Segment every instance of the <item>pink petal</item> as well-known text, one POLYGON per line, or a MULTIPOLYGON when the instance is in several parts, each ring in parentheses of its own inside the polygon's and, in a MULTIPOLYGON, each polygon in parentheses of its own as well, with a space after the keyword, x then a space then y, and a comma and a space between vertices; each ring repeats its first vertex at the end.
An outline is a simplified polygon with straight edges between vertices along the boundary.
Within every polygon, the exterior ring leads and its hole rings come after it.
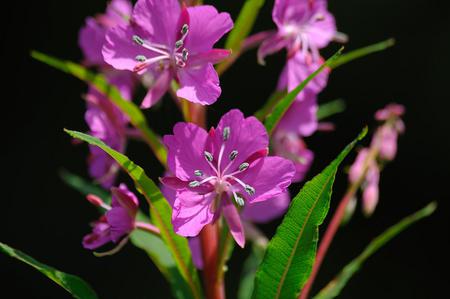
POLYGON ((132 16, 132 22, 140 27, 143 32, 141 37, 155 43, 163 44, 170 47, 174 47, 177 32, 179 29, 177 28, 179 16, 181 12, 181 8, 178 0, 139 0, 136 4, 132 16))
POLYGON ((131 232, 134 228, 134 218, 131 218, 128 211, 121 207, 113 208, 106 213, 106 217, 109 225, 110 225, 110 232, 111 240, 116 243, 125 235, 131 232))
POLYGON ((282 216, 287 210, 289 206, 290 202, 290 196, 288 191, 287 191, 277 196, 261 202, 251 203, 246 204, 243 211, 241 215, 243 219, 253 222, 258 223, 266 223, 282 216))
POLYGON ((228 13, 219 13, 213 6, 207 5, 200 5, 202 6, 189 7, 188 10, 190 16, 189 33, 186 40, 186 48, 189 50, 190 54, 197 54, 211 50, 216 42, 226 33, 232 29, 233 25, 233 21, 228 13))
POLYGON ((214 213, 212 210, 212 203, 215 197, 215 193, 211 193, 207 195, 201 195, 191 192, 178 192, 173 208, 172 221, 176 233, 182 236, 189 237, 193 237, 198 235, 204 226, 212 222, 214 218, 214 213))
POLYGON ((102 50, 103 44, 105 40, 106 29, 97 23, 95 19, 90 17, 86 19, 86 23, 81 29, 79 33, 79 45, 83 52, 86 62, 90 65, 102 65, 105 63, 102 54, 102 50))
POLYGON ((128 189, 125 184, 120 184, 119 188, 114 188, 116 187, 111 188, 112 198, 112 207, 120 207, 124 209, 128 212, 130 218, 134 218, 136 215, 139 206, 139 202, 135 194, 128 190, 128 189))
POLYGON ((105 222, 101 220, 94 223, 94 227, 92 233, 89 234, 84 237, 82 243, 84 248, 91 250, 97 249, 98 248, 102 246, 111 241, 110 232, 110 226, 105 222))
POLYGON ((191 252, 192 257, 194 264, 197 269, 203 269, 203 260, 201 248, 200 238, 198 237, 193 237, 188 239, 189 245, 191 252))
POLYGON ((117 26, 108 30, 102 50, 103 57, 105 61, 116 69, 123 70, 133 71, 137 63, 135 58, 139 55, 143 54, 144 49, 133 42, 133 37, 136 33, 131 26, 121 25, 122 26, 117 26))
POLYGON ((229 199, 223 199, 226 200, 222 208, 222 211, 223 215, 226 220, 230 230, 230 232, 233 237, 238 245, 242 248, 244 248, 245 244, 245 236, 239 213, 235 206, 231 203, 229 199))
POLYGON ((170 71, 166 70, 162 72, 154 83, 154 85, 150 87, 142 103, 141 104, 141 108, 145 109, 150 107, 154 105, 157 101, 159 101, 169 88, 172 77, 170 71))
MULTIPOLYGON (((321 65, 323 61, 314 61, 306 57, 302 52, 303 51, 298 51, 293 57, 289 59, 286 66, 288 91, 290 91, 294 89, 301 83, 310 75, 318 69, 321 65)), ((322 91, 325 87, 327 83, 329 70, 324 70, 314 78, 305 88, 300 94, 299 97, 307 90, 309 90, 316 94, 322 91)))
POLYGON ((239 178, 247 184, 251 186, 255 189, 255 194, 251 196, 243 191, 242 194, 244 194, 249 203, 261 202, 273 198, 285 192, 287 188, 291 183, 296 171, 293 163, 286 159, 279 157, 268 157, 257 160, 239 178))
POLYGON ((174 135, 166 135, 163 140, 168 149, 168 166, 170 171, 178 178, 185 181, 190 181, 195 177, 194 174, 195 170, 199 170, 206 171, 210 168, 204 157, 204 151, 208 136, 208 133, 203 129, 191 123, 177 123, 173 128, 174 135))
POLYGON ((316 131, 318 127, 317 112, 318 108, 317 101, 317 96, 313 93, 306 89, 303 93, 303 101, 296 100, 285 114, 278 125, 278 129, 286 131, 291 131, 297 133, 301 136, 310 136, 316 131))
POLYGON ((191 67, 200 66, 208 63, 215 64, 219 63, 230 56, 231 54, 231 50, 219 49, 213 49, 206 52, 192 56, 189 57, 188 63, 189 67, 191 67))
POLYGON ((287 46, 287 42, 285 38, 282 36, 275 33, 274 34, 266 39, 261 45, 258 50, 258 62, 262 65, 266 64, 264 60, 266 56, 273 54, 279 51, 285 47, 287 46))
POLYGON ((261 122, 254 117, 245 118, 242 112, 236 109, 234 109, 223 115, 215 131, 214 143, 215 143, 216 155, 222 144, 225 144, 224 157, 225 161, 223 167, 229 162, 228 158, 232 151, 237 150, 239 154, 233 162, 234 169, 237 169, 242 162, 247 162, 248 159, 254 159, 260 157, 261 154, 264 154, 269 145, 269 141, 267 131, 261 122), (229 128, 230 132, 229 139, 224 142, 223 139, 223 132, 225 128, 229 128), (256 156, 252 156, 256 153, 256 156))
POLYGON ((191 102, 203 105, 211 105, 217 100, 221 93, 221 89, 219 85, 219 78, 212 64, 208 63, 202 67, 198 67, 192 68, 188 66, 186 68, 178 70, 178 75, 180 83, 180 88, 177 92, 177 96, 185 99, 191 102))
POLYGON ((363 148, 365 149, 360 150, 354 162, 350 168, 349 173, 349 180, 352 184, 356 182, 360 179, 363 174, 363 168, 369 151, 367 148, 363 148))

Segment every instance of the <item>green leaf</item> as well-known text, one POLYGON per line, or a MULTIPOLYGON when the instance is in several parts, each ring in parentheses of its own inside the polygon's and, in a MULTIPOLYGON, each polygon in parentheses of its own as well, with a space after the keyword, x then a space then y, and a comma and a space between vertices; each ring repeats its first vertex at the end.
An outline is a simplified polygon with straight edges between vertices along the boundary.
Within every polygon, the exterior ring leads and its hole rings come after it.
POLYGON ((165 166, 167 157, 167 152, 159 137, 149 128, 146 118, 140 109, 132 102, 123 99, 119 91, 113 86, 109 84, 103 75, 94 73, 80 65, 70 61, 64 61, 36 51, 32 51, 31 56, 35 59, 59 70, 72 75, 85 82, 93 86, 102 93, 106 95, 124 114, 128 116, 132 125, 138 129, 142 135, 143 138, 150 147, 159 161, 165 166))
POLYGON ((233 52, 237 52, 240 51, 242 43, 245 39, 250 33, 257 18, 261 8, 264 4, 266 0, 246 0, 243 6, 235 23, 233 29, 230 33, 226 41, 225 46, 226 49, 232 49, 233 52))
POLYGON ((315 258, 318 239, 318 228, 323 222, 329 210, 332 188, 339 165, 354 147, 356 143, 367 134, 367 127, 360 135, 341 152, 337 158, 318 175, 304 185, 300 192, 292 201, 288 211, 275 235, 269 243, 265 257, 257 273, 255 282, 254 299, 292 299, 297 297, 310 275, 315 258))
POLYGON ((232 30, 229 35, 225 43, 225 48, 233 50, 231 56, 223 62, 217 66, 217 71, 219 75, 223 73, 237 58, 241 53, 242 45, 244 41, 251 31, 258 16, 259 12, 261 8, 264 4, 266 0, 246 0, 241 10, 232 30))
POLYGON ((260 246, 253 244, 252 251, 245 261, 243 267, 241 275, 240 283, 238 291, 238 299, 251 299, 252 295, 252 292, 254 288, 254 283, 256 272, 264 257, 265 249, 260 246))
POLYGON ((104 189, 99 186, 92 183, 79 176, 72 173, 66 170, 61 170, 60 175, 61 179, 69 186, 81 193, 83 195, 93 194, 98 196, 102 199, 109 204, 110 200, 110 194, 104 189))
POLYGON ((174 258, 176 265, 181 276, 189 287, 193 298, 201 298, 201 294, 200 285, 197 272, 192 262, 190 251, 188 246, 187 239, 175 234, 171 221, 172 209, 162 194, 158 187, 145 173, 143 169, 130 160, 124 155, 112 149, 98 139, 83 133, 69 130, 65 130, 70 136, 84 141, 100 148, 112 157, 129 175, 134 181, 139 192, 144 195, 150 206, 150 212, 152 221, 160 230, 162 239, 174 258))
POLYGON ((268 115, 270 114, 273 109, 273 108, 282 98, 286 96, 286 91, 275 91, 266 102, 263 107, 254 114, 254 116, 258 119, 263 122, 267 116, 268 115))
POLYGON ((320 105, 318 110, 317 115, 318 120, 322 120, 336 114, 342 113, 346 109, 346 105, 344 100, 340 99, 336 99, 336 100, 331 101, 320 105))
POLYGON ((306 87, 309 82, 313 79, 334 61, 341 55, 343 48, 342 48, 337 52, 330 58, 318 69, 310 75, 301 83, 294 89, 290 92, 283 98, 277 102, 273 109, 271 114, 266 118, 265 122, 265 126, 270 136, 271 135, 281 119, 295 100, 298 94, 306 87))
POLYGON ((330 63, 330 68, 334 69, 340 66, 357 59, 360 58, 367 56, 367 55, 382 51, 393 46, 395 44, 395 40, 393 39, 389 39, 384 41, 355 50, 349 52, 343 55, 334 61, 330 63))
MULTIPOLYGON (((176 262, 173 257, 169 249, 160 237, 141 230, 136 230, 131 234, 130 239, 131 243, 138 248, 146 252, 152 261, 170 284, 174 297, 178 299, 193 299, 195 298, 190 290, 188 285, 178 271, 176 262)), ((146 216, 139 212, 137 219, 139 221, 149 223, 150 221, 146 216)))
MULTIPOLYGON (((184 281, 177 269, 176 263, 169 250, 160 237, 141 230, 136 230, 131 234, 130 239, 131 243, 138 248, 146 252, 156 266, 171 285, 174 296, 179 299, 191 299, 193 298, 184 281)), ((84 195, 94 194, 103 199, 106 203, 110 203, 111 197, 104 189, 83 179, 83 178, 64 170, 60 172, 60 174, 62 179, 70 186, 84 195)), ((150 223, 150 219, 141 212, 139 211, 137 215, 137 220, 147 223, 150 223)))
POLYGON ((41 263, 29 256, 24 253, 5 244, 0 242, 0 251, 9 256, 19 260, 29 265, 37 270, 59 285, 71 294, 74 298, 83 299, 94 299, 98 298, 94 290, 85 281, 78 277, 73 275, 62 272, 54 268, 41 263))
POLYGON ((422 209, 415 213, 405 218, 398 223, 388 229, 372 241, 358 257, 353 260, 346 266, 343 269, 336 278, 331 281, 325 288, 321 290, 319 294, 314 297, 314 299, 331 299, 337 297, 353 275, 357 273, 362 267, 365 261, 396 236, 409 227, 420 220, 429 216, 436 210, 437 206, 436 202, 432 202, 422 209))

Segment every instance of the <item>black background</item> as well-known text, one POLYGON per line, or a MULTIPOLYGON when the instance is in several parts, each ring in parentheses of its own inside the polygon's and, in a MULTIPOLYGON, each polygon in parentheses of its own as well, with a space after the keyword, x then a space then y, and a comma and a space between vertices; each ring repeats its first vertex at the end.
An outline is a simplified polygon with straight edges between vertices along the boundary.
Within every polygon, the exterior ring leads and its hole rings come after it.
MULTIPOLYGON (((450 13, 441 0, 348 0, 329 2, 330 9, 336 16, 339 30, 350 35, 349 50, 392 37, 396 37, 397 45, 389 50, 349 64, 332 73, 328 87, 320 96, 321 102, 343 97, 348 105, 346 112, 333 118, 338 130, 331 133, 318 133, 306 141, 316 153, 316 161, 308 176, 318 173, 367 123, 373 128, 373 112, 392 100, 407 106, 406 120, 407 132, 400 140, 398 158, 382 172, 379 206, 371 219, 364 219, 359 211, 350 224, 338 233, 315 286, 316 291, 329 280, 374 237, 389 226, 433 200, 439 201, 439 208, 436 214, 403 233, 368 261, 363 270, 350 281, 340 298, 441 298, 448 292, 449 214, 449 107, 450 13)), ((24 251, 41 261, 65 271, 79 275, 91 283, 101 298, 169 298, 168 286, 144 254, 130 245, 114 257, 98 259, 80 246, 81 237, 89 230, 88 222, 96 218, 96 211, 75 191, 64 185, 57 175, 62 167, 86 177, 85 159, 87 146, 73 146, 61 128, 87 130, 83 118, 84 104, 80 97, 87 87, 77 80, 32 60, 28 51, 35 49, 66 59, 79 60, 82 54, 77 46, 77 33, 85 17, 104 11, 104 1, 69 1, 8 1, 9 5, 2 3, 1 48, 2 86, 1 90, 2 140, 2 193, 0 205, 0 240, 24 251)), ((214 124, 225 111, 236 106, 249 115, 261 105, 274 88, 283 63, 283 54, 269 57, 267 67, 258 66, 253 51, 243 56, 221 80, 223 93, 219 102, 210 108, 210 124, 214 124)), ((15 260, 0 255, 0 289, 2 298, 71 298, 66 292, 34 270, 15 260)), ((145 111, 150 123, 161 134, 167 133, 180 116, 171 101, 165 101, 157 110, 145 111)), ((161 170, 143 144, 131 143, 128 154, 156 178, 161 170)), ((240 267, 247 251, 238 251, 234 254, 227 277, 229 298, 234 298, 239 278, 240 267)), ((255 30, 274 28, 270 15, 273 1, 267 1, 255 30)), ((242 1, 207 1, 236 17, 242 1)), ((332 211, 346 188, 346 177, 342 172, 337 178, 332 205, 332 211)), ((277 222, 262 227, 269 234, 274 232, 277 222)), ((339 45, 333 45, 323 52, 327 58, 339 45)))

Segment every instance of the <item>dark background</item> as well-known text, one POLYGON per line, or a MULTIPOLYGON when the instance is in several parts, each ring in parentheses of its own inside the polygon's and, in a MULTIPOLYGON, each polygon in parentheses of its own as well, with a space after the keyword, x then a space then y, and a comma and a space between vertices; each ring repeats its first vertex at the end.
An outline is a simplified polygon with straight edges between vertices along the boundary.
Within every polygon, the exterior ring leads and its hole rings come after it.
MULTIPOLYGON (((317 173, 368 123, 373 129, 373 112, 391 101, 401 102, 408 109, 405 118, 407 132, 400 140, 398 158, 383 171, 381 179, 381 200, 373 218, 365 219, 359 211, 350 224, 339 232, 319 275, 315 287, 316 291, 327 282, 374 237, 403 217, 417 210, 433 200, 440 202, 436 214, 403 233, 368 261, 363 270, 350 281, 340 298, 440 298, 448 292, 449 214, 449 106, 450 14, 443 1, 435 0, 349 0, 330 2, 330 10, 335 14, 339 30, 351 36, 347 51, 392 37, 396 37, 397 45, 389 50, 349 64, 332 73, 328 87, 320 96, 321 102, 343 97, 349 106, 345 113, 332 117, 338 129, 331 133, 318 133, 306 141, 316 153, 316 161, 308 177, 317 173)), ((55 56, 77 61, 81 59, 81 53, 77 46, 77 33, 85 17, 104 11, 105 1, 49 0, 45 1, 8 1, 2 4, 1 31, 2 101, 2 148, 7 150, 2 156, 3 186, 0 207, 0 240, 24 251, 41 261, 65 271, 79 275, 91 283, 101 298, 169 298, 168 286, 143 252, 130 245, 114 257, 98 259, 80 246, 81 237, 89 231, 88 222, 96 218, 96 211, 75 191, 66 186, 58 177, 58 171, 64 168, 86 177, 85 159, 87 146, 73 146, 61 128, 87 130, 83 118, 84 104, 80 97, 87 87, 77 80, 32 60, 28 53, 33 48, 55 56)), ((233 69, 222 77, 222 99, 210 109, 210 123, 215 124, 221 114, 236 106, 249 115, 261 105, 274 88, 283 63, 283 54, 270 57, 266 68, 257 65, 254 50, 241 58, 233 69)), ((15 260, 0 255, 0 286, 2 298, 71 298, 66 292, 31 268, 15 260)), ((157 110, 145 111, 150 123, 161 134, 169 132, 172 125, 181 118, 171 101, 165 101, 157 110)), ((156 179, 160 170, 144 144, 131 143, 128 153, 156 179)), ((248 251, 237 251, 233 256, 227 278, 230 298, 234 298, 242 262, 248 251)), ((270 15, 273 1, 267 1, 257 25, 257 30, 274 28, 270 15)), ((236 17, 242 1, 207 1, 236 17)), ((346 176, 341 172, 337 178, 332 206, 333 210, 347 185, 346 176)), ((276 227, 276 222, 262 227, 271 235, 276 227)), ((327 58, 339 45, 333 45, 324 52, 327 58)))

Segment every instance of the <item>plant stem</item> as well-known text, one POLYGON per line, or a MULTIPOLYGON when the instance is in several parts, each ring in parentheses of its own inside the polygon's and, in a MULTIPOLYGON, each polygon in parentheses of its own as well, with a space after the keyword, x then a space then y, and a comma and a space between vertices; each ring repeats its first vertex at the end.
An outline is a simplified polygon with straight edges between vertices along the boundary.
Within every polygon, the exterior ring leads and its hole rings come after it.
POLYGON ((201 245, 202 251, 202 256, 204 264, 203 274, 204 280, 204 284, 206 291, 206 298, 211 299, 225 299, 225 293, 223 279, 219 279, 218 270, 219 260, 218 256, 219 248, 219 226, 217 220, 215 223, 209 224, 205 226, 200 234, 201 245))
POLYGON ((379 151, 378 146, 373 146, 370 151, 364 163, 363 172, 356 182, 352 183, 347 190, 347 191, 341 200, 330 222, 320 243, 316 258, 311 274, 298 299, 307 299, 315 279, 321 266, 325 256, 344 217, 346 208, 352 197, 354 197, 361 185, 368 171, 369 166, 376 158, 379 151))

